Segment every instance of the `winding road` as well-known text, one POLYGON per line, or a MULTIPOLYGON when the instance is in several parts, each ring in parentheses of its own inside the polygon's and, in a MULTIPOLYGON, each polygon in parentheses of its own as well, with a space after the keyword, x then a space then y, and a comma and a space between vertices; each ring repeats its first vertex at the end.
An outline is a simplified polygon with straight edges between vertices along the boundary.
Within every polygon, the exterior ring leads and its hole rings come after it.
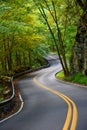
POLYGON ((0 130, 87 130, 87 88, 82 86, 72 84, 61 81, 55 78, 55 74, 62 69, 61 66, 61 65, 57 56, 53 54, 51 54, 47 57, 48 61, 49 59, 50 67, 26 75, 19 80, 18 79, 17 84, 20 89, 22 97, 24 102, 24 106, 21 112, 11 118, 0 124, 0 130))

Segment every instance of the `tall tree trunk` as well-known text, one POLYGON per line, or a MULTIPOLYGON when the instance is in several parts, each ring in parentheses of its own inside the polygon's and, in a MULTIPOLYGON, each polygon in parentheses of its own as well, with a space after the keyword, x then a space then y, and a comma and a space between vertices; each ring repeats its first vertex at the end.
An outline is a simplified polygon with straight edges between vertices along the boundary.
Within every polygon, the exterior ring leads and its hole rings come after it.
POLYGON ((15 63, 16 61, 16 66, 19 66, 19 61, 18 52, 16 50, 16 58, 15 63))
POLYGON ((8 51, 7 59, 8 65, 8 70, 11 71, 12 69, 12 50, 10 49, 12 49, 10 44, 9 41, 10 43, 9 36, 7 36, 8 47, 7 45, 8 51))
POLYGON ((23 64, 25 67, 26 64, 25 53, 23 51, 23 64))
POLYGON ((5 34, 3 34, 3 52, 4 54, 2 58, 2 70, 5 72, 7 72, 7 68, 6 55, 7 51, 6 50, 6 41, 5 34))
POLYGON ((30 48, 28 52, 29 58, 29 65, 32 69, 32 64, 31 57, 31 53, 30 48))
POLYGON ((71 73, 80 72, 85 73, 83 74, 87 75, 87 12, 85 12, 80 19, 79 24, 78 22, 77 32, 75 40, 75 45, 74 43, 73 51, 71 59, 71 73))

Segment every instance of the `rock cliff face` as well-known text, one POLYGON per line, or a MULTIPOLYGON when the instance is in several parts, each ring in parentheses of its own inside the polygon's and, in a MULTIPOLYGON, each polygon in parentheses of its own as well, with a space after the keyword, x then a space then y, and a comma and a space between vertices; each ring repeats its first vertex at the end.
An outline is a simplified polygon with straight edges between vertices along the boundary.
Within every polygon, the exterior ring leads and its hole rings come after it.
POLYGON ((79 22, 78 29, 77 27, 77 32, 75 40, 75 43, 73 49, 73 53, 71 59, 71 71, 72 73, 77 72, 81 72, 85 74, 86 76, 87 74, 87 11, 81 18, 79 22))

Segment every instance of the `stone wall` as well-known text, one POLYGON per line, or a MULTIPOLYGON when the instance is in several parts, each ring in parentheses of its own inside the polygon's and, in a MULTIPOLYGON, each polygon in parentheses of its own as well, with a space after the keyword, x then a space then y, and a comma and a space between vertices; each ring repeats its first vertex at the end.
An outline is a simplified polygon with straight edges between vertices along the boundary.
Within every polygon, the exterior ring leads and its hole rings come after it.
POLYGON ((77 72, 81 72, 85 74, 86 76, 87 74, 87 11, 81 18, 79 21, 79 26, 78 24, 77 32, 75 40, 75 45, 74 43, 73 51, 71 59, 71 71, 72 73, 77 72))

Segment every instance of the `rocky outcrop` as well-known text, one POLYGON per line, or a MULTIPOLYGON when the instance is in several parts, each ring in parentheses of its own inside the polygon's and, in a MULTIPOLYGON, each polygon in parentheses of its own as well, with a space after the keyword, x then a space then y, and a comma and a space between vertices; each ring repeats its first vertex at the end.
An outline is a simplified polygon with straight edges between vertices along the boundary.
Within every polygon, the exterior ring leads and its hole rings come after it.
POLYGON ((77 32, 75 40, 75 45, 74 43, 73 51, 71 59, 71 71, 72 73, 77 72, 81 72, 85 74, 86 76, 87 74, 87 11, 81 18, 79 22, 78 29, 77 27, 77 32))

